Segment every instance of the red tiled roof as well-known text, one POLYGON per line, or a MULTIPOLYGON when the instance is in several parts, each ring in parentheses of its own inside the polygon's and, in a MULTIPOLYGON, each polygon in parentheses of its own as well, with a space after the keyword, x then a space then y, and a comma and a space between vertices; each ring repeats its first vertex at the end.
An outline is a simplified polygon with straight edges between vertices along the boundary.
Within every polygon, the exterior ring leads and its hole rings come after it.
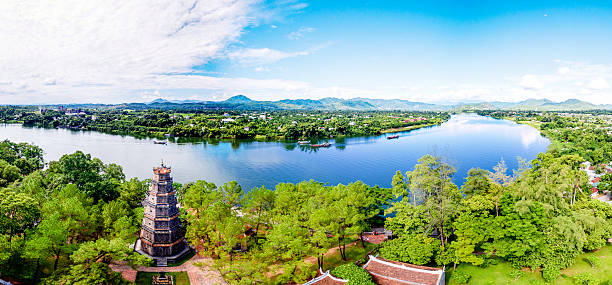
POLYGON ((384 241, 387 240, 387 236, 384 234, 372 234, 364 233, 363 236, 363 240, 367 242, 376 244, 380 244, 384 241))
POLYGON ((370 260, 365 264, 364 269, 369 272, 376 284, 385 285, 399 285, 412 284, 435 285, 439 283, 444 277, 444 269, 421 266, 398 262, 370 256, 370 260))
POLYGON ((599 191, 598 190, 596 187, 592 187, 594 188, 591 188, 591 193, 595 193, 599 191))
POLYGON ((600 182, 601 178, 599 177, 597 177, 592 180, 591 181, 592 183, 596 183, 600 182))

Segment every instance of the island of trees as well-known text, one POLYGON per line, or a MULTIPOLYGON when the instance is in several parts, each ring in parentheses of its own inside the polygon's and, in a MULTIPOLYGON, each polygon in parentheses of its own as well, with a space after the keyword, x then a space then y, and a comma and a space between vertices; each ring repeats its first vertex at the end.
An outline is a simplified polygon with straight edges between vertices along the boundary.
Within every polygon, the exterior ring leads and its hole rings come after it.
POLYGON ((57 107, 41 108, 30 106, 0 106, 0 123, 18 123, 28 126, 51 128, 66 128, 76 130, 89 130, 112 134, 130 135, 138 137, 173 137, 230 139, 295 140, 301 139, 379 135, 388 132, 405 131, 439 124, 449 119, 449 114, 442 112, 358 111, 287 111, 201 110, 170 109, 162 110, 157 109, 91 108, 86 109, 57 107))
MULTIPOLYGON (((489 267, 503 264, 509 268, 503 275, 519 283, 528 275, 537 277, 536 282, 568 281, 583 284, 598 284, 612 281, 610 275, 592 273, 611 271, 595 251, 610 249, 607 240, 612 237, 612 205, 592 198, 590 182, 582 166, 586 160, 596 165, 610 164, 610 118, 593 115, 582 117, 551 113, 533 115, 504 113, 503 117, 513 117, 538 127, 554 141, 550 149, 531 161, 521 161, 519 170, 509 171, 502 160, 492 171, 472 169, 461 187, 451 182, 456 170, 442 157, 424 155, 408 173, 389 173, 390 188, 370 186, 358 181, 347 185, 329 185, 320 182, 280 183, 273 190, 262 187, 244 191, 235 180, 219 186, 203 180, 176 186, 189 243, 214 261, 213 265, 230 284, 279 284, 303 282, 313 277, 319 267, 360 284, 373 284, 360 268, 349 264, 364 262, 366 254, 376 252, 386 259, 421 265, 446 267, 449 283, 467 283, 472 278, 504 278, 493 274, 477 275, 489 267), (377 245, 359 239, 362 233, 381 226, 393 233, 392 238, 377 245), (583 260, 587 260, 595 269, 564 274, 563 269, 583 260), (333 247, 336 255, 328 255, 333 247)), ((65 155, 57 161, 50 161, 45 169, 41 149, 32 145, 5 141, 0 143, 0 278, 31 283, 56 284, 120 284, 128 282, 111 269, 111 264, 121 262, 133 265, 149 265, 151 261, 133 252, 128 246, 136 240, 143 213, 141 202, 145 194, 147 181, 126 178, 119 165, 108 164, 81 152, 65 155)), ((604 174, 598 187, 610 187, 610 174, 604 174)))

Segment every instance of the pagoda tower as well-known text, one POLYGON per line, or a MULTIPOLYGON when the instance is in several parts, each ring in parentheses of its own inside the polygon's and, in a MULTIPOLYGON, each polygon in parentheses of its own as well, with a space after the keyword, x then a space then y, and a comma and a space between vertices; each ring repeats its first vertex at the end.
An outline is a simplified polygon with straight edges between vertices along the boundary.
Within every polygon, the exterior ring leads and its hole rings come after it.
POLYGON ((144 214, 140 236, 135 245, 135 250, 154 259, 158 266, 166 266, 168 262, 175 262, 188 253, 190 249, 187 245, 184 236, 184 231, 181 227, 177 205, 177 201, 170 174, 171 168, 165 166, 162 162, 161 166, 153 168, 154 175, 151 181, 147 195, 142 203, 144 207, 144 214))

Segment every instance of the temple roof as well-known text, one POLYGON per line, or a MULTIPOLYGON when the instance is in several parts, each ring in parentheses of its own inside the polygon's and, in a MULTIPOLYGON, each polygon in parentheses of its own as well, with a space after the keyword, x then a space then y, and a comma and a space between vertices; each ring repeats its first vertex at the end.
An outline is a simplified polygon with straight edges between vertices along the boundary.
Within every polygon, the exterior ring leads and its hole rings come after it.
POLYGON ((320 268, 320 273, 322 273, 321 275, 301 285, 314 285, 312 284, 321 285, 334 285, 339 284, 337 285, 345 284, 349 281, 347 280, 346 280, 332 276, 329 272, 329 270, 323 273, 321 269, 320 268))
POLYGON ((375 257, 370 255, 369 260, 364 266, 363 268, 370 273, 375 283, 383 285, 418 284, 429 285, 442 284, 440 282, 444 277, 444 269, 422 266, 387 260, 382 258, 375 257))

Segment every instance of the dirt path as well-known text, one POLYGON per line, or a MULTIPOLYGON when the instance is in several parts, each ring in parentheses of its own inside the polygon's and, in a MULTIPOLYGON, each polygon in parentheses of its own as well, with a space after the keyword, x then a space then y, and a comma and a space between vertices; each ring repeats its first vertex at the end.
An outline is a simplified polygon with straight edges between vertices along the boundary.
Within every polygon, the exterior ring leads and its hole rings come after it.
MULTIPOLYGON (((330 248, 324 255, 324 257, 326 257, 333 254, 339 250, 339 247, 332 247, 334 248, 330 248)), ((315 264, 317 262, 317 258, 315 256, 312 256, 305 258, 304 261, 311 264, 315 264)), ((358 241, 355 241, 348 244, 346 244, 346 248, 352 247, 358 243, 358 241)))
POLYGON ((138 266, 136 270, 127 265, 120 265, 110 264, 112 271, 120 272, 125 279, 131 282, 136 281, 136 275, 138 271, 145 272, 187 272, 191 285, 225 284, 225 283, 219 273, 215 270, 207 266, 205 267, 198 267, 193 264, 197 262, 206 264, 209 258, 202 257, 197 254, 180 266, 168 267, 150 267, 138 266))

